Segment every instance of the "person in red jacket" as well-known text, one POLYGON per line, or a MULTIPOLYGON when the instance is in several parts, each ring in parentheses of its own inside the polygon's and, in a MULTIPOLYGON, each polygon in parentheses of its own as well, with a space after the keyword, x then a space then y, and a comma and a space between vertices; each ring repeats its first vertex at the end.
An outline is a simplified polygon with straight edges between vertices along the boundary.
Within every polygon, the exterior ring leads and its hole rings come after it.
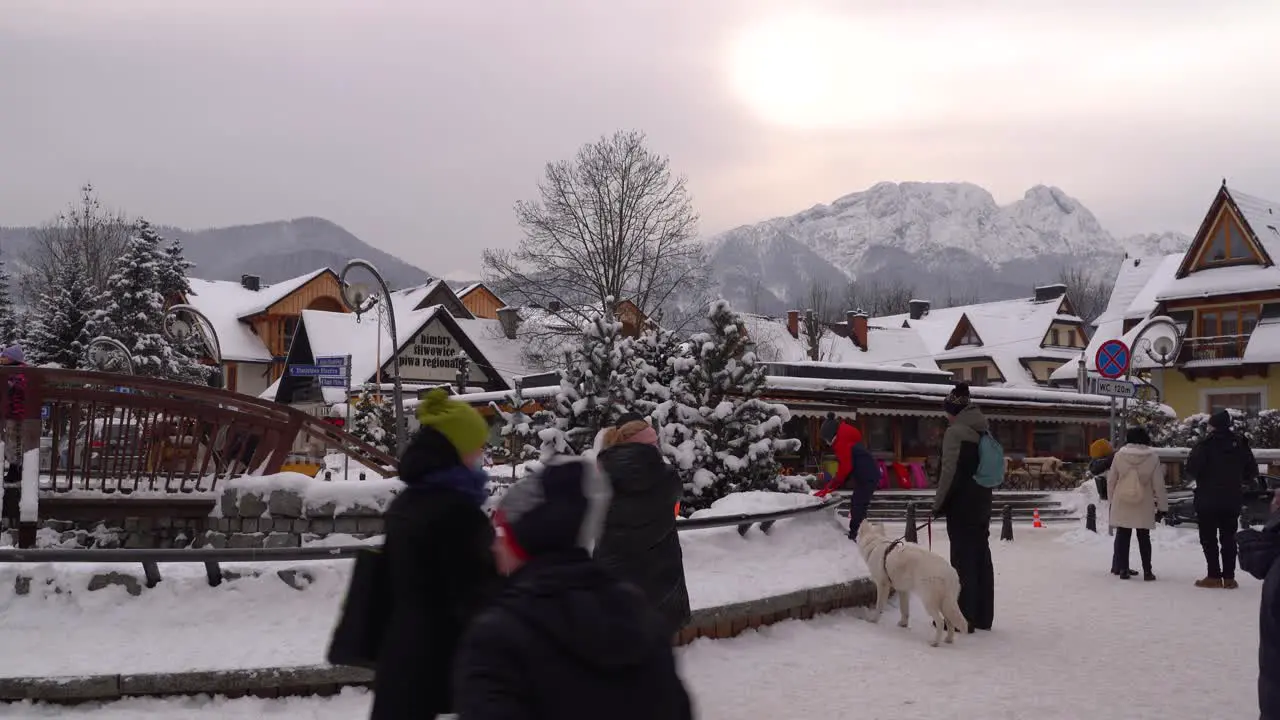
POLYGON ((848 537, 852 540, 856 540, 860 525, 867 516, 871 501, 880 479, 880 473, 873 457, 862 442, 862 435, 858 429, 844 422, 831 413, 820 428, 821 439, 831 448, 837 459, 837 470, 835 476, 815 495, 823 497, 853 481, 852 493, 850 499, 850 521, 848 537))

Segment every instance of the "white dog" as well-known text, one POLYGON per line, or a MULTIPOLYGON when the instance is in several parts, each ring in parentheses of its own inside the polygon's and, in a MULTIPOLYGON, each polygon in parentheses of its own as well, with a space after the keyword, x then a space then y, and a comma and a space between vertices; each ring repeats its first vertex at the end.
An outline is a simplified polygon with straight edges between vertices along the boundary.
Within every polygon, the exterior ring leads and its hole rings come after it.
POLYGON ((952 644, 956 630, 967 634, 967 623, 958 605, 960 586, 958 574, 944 558, 913 543, 887 538, 880 524, 865 520, 859 527, 857 542, 877 589, 877 600, 872 622, 878 622, 883 611, 891 589, 898 591, 900 612, 899 627, 907 628, 909 621, 909 602, 911 593, 919 593, 924 607, 933 619, 936 630, 931 646, 937 647, 942 640, 945 628, 945 641, 952 644))

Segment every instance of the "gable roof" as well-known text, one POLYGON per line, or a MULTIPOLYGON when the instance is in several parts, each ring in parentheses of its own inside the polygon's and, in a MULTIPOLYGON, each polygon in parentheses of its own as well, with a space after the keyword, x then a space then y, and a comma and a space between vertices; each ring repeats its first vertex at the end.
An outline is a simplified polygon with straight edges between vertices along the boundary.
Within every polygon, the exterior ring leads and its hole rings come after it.
MULTIPOLYGON (((937 366, 918 332, 911 329, 868 322, 867 350, 862 350, 849 338, 827 328, 820 341, 820 361, 828 364, 865 366, 870 365, 908 366, 928 370, 936 370, 937 366)), ((741 313, 749 336, 756 346, 757 355, 763 362, 800 363, 809 361, 807 339, 792 337, 784 319, 741 313)))
POLYGON ((477 282, 466 286, 459 290, 456 294, 459 299, 465 299, 469 294, 482 289, 487 292, 499 301, 499 305, 505 303, 500 296, 490 288, 484 282, 477 282))
POLYGON ((1079 356, 1079 349, 1040 347, 1046 333, 1056 321, 1084 327, 1084 321, 1073 313, 1065 295, 1037 302, 1034 297, 936 309, 919 319, 911 320, 909 313, 873 319, 875 324, 900 325, 917 330, 936 362, 988 359, 994 364, 1007 385, 1030 387, 1039 385, 1022 362, 1022 358, 1070 360, 1079 356), (981 346, 959 345, 951 347, 951 341, 960 328, 962 320, 970 323, 983 342, 981 346))
POLYGON ((465 306, 458 295, 442 280, 433 280, 405 291, 417 292, 419 298, 414 309, 421 310, 437 305, 444 306, 456 318, 474 319, 474 315, 465 306))
POLYGON ((1280 257, 1280 204, 1232 190, 1224 183, 1220 188, 1189 249, 1180 262, 1175 277, 1156 290, 1156 299, 1160 301, 1204 297, 1222 294, 1266 291, 1280 287, 1280 266, 1275 265, 1275 259, 1280 257), (1240 220, 1246 236, 1261 253, 1263 264, 1240 264, 1208 268, 1193 268, 1193 264, 1211 238, 1210 234, 1220 214, 1224 210, 1233 212, 1240 220))
POLYGON ((324 273, 333 273, 327 268, 322 268, 301 276, 263 287, 256 291, 246 289, 238 281, 216 281, 188 278, 191 290, 185 300, 207 317, 215 330, 224 360, 246 362, 271 362, 273 358, 263 340, 256 335, 247 319, 266 310, 324 273))

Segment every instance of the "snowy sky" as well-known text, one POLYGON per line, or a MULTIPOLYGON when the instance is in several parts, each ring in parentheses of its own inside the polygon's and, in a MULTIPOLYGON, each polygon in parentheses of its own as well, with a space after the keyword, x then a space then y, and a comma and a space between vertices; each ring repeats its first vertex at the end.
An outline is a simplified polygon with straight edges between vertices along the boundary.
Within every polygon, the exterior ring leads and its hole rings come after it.
POLYGON ((0 225, 36 224, 50 218, 90 179, 108 203, 159 222, 195 228, 312 215, 327 216, 373 244, 440 274, 475 274, 481 247, 511 245, 518 237, 511 204, 532 195, 546 161, 569 156, 582 143, 619 128, 640 128, 689 180, 707 233, 801 209, 884 180, 972 180, 1008 202, 1036 183, 1057 185, 1084 201, 1114 233, 1195 229, 1222 177, 1248 193, 1280 199, 1280 147, 1273 130, 1280 121, 1280 54, 1273 49, 1280 8, 1275 0, 1167 0, 1131 3, 1094 0, 478 0, 4 0, 0 18, 0 225))

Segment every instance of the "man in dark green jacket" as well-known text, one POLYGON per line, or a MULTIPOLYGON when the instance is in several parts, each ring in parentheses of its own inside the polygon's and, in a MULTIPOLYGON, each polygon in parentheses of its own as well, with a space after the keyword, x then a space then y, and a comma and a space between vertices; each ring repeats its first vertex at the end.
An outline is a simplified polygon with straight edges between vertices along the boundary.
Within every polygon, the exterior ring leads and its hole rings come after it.
POLYGON ((960 578, 961 586, 959 605, 968 622, 970 631, 977 629, 990 630, 993 624, 994 606, 994 573, 989 541, 992 506, 992 489, 981 486, 975 479, 979 464, 979 443, 981 436, 989 431, 988 422, 979 409, 971 403, 968 386, 962 383, 956 385, 943 402, 950 425, 944 435, 938 488, 934 497, 933 517, 944 517, 951 548, 950 559, 960 578))

